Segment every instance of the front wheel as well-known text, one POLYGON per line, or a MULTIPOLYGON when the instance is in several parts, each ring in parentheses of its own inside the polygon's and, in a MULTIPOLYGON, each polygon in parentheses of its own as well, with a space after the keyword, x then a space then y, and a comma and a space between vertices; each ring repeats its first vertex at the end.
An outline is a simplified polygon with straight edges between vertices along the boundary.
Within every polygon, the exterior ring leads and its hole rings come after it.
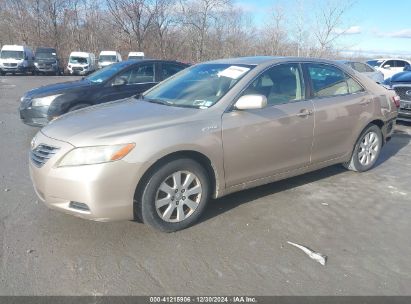
POLYGON ((210 181, 206 170, 200 164, 193 160, 189 159, 177 159, 167 163, 153 171, 144 187, 141 197, 137 198, 135 208, 138 217, 144 222, 155 228, 164 232, 172 232, 185 229, 198 220, 206 206, 210 193, 210 181))
POLYGON ((361 134, 355 145, 353 153, 351 158, 349 162, 344 164, 346 168, 353 171, 362 172, 366 171, 372 168, 376 162, 380 154, 382 146, 382 133, 379 127, 375 125, 369 125, 361 134))

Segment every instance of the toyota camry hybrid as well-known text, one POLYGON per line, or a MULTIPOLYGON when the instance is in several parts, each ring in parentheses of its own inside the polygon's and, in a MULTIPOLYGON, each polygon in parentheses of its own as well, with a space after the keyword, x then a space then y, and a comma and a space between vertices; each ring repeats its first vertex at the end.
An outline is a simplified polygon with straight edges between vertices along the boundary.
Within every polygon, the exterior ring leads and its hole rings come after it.
POLYGON ((207 62, 193 66, 180 72, 145 92, 141 96, 94 106, 69 113, 58 118, 45 127, 33 138, 30 153, 30 172, 37 195, 49 207, 75 216, 97 221, 138 220, 162 231, 171 232, 186 228, 199 219, 210 198, 218 198, 234 192, 301 174, 335 164, 342 164, 348 169, 360 172, 369 170, 375 164, 383 146, 391 136, 397 115, 399 100, 394 91, 385 88, 342 64, 326 60, 283 57, 246 57, 207 62))

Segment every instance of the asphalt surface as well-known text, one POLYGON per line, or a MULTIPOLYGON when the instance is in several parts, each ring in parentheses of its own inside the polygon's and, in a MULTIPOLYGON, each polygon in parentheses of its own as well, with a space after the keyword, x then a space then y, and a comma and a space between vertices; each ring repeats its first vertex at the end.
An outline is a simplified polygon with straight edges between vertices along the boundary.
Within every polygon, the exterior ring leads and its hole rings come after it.
POLYGON ((236 295, 240 294, 259 295, 411 295, 411 124, 398 125, 393 139, 383 149, 379 162, 373 170, 361 174, 348 171, 337 165, 319 171, 228 196, 211 202, 201 222, 189 229, 171 235, 157 232, 142 224, 131 222, 103 223, 87 221, 47 209, 42 203, 38 203, 28 174, 28 150, 31 139, 38 130, 21 123, 17 112, 20 96, 29 89, 50 83, 75 79, 67 77, 4 76, 0 81, 0 295, 236 295), (329 257, 325 266, 311 259, 301 250, 290 245, 287 241, 304 245, 329 257))

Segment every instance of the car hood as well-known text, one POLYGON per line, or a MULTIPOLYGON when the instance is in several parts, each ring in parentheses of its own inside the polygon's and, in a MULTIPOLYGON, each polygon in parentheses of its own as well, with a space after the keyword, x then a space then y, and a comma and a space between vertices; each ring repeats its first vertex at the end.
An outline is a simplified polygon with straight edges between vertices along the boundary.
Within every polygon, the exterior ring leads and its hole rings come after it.
POLYGON ((91 86, 92 84, 87 80, 84 79, 82 80, 67 82, 60 83, 48 85, 37 88, 30 91, 25 94, 25 98, 29 98, 40 97, 64 93, 68 91, 73 92, 73 90, 79 90, 87 88, 91 86))
POLYGON ((169 106, 151 103, 146 101, 130 98, 86 108, 64 115, 52 122, 42 129, 43 134, 54 139, 64 141, 76 146, 98 145, 124 143, 125 138, 132 138, 137 133, 165 127, 186 124, 190 121, 197 120, 199 115, 205 110, 169 106))
POLYGON ((396 74, 391 77, 391 81, 392 83, 399 82, 411 82, 411 71, 405 71, 396 74))

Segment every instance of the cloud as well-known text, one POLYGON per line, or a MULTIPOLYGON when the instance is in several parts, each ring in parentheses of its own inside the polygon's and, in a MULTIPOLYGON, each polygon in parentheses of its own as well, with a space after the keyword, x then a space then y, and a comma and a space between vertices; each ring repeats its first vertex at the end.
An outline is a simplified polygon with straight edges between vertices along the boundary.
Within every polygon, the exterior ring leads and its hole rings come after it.
POLYGON ((337 34, 346 35, 351 35, 360 34, 362 31, 360 26, 352 26, 346 29, 338 29, 340 28, 335 29, 335 33, 337 34))
POLYGON ((381 35, 386 37, 397 38, 403 38, 410 39, 411 37, 411 29, 404 29, 402 30, 397 31, 393 32, 383 33, 381 35))

